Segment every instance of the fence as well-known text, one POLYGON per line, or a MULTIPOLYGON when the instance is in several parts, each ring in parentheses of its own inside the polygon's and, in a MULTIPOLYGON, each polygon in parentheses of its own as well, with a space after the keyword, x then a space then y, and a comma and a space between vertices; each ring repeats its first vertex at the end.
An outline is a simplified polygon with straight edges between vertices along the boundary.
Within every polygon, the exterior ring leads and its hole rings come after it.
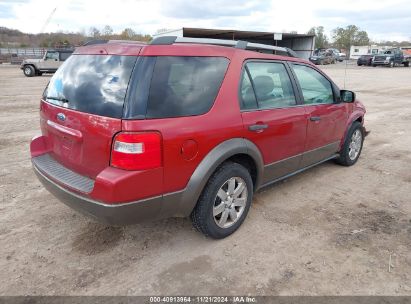
POLYGON ((0 63, 4 63, 19 64, 25 59, 30 58, 42 58, 47 50, 48 49, 42 48, 0 48, 0 63))

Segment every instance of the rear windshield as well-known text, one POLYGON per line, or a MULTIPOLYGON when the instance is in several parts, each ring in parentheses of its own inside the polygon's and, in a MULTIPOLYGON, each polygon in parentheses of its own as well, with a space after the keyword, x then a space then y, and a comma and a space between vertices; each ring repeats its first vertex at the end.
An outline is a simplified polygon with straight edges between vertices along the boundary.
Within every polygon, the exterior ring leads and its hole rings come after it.
POLYGON ((92 114, 116 118, 122 118, 124 101, 130 76, 137 57, 133 56, 101 55, 71 55, 52 77, 44 93, 44 97, 48 102, 71 109, 92 114))
POLYGON ((221 57, 183 57, 159 56, 156 61, 150 86, 147 107, 146 118, 160 118, 199 115, 209 111, 217 95, 224 77, 229 63, 228 59, 221 57))

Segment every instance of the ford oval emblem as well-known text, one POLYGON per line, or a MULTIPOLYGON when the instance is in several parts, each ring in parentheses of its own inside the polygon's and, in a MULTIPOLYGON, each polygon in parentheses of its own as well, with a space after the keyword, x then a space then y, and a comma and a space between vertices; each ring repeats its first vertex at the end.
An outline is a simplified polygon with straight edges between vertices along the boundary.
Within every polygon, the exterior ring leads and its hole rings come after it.
POLYGON ((66 118, 65 114, 61 113, 58 113, 57 115, 57 119, 61 121, 65 121, 66 119, 66 118))

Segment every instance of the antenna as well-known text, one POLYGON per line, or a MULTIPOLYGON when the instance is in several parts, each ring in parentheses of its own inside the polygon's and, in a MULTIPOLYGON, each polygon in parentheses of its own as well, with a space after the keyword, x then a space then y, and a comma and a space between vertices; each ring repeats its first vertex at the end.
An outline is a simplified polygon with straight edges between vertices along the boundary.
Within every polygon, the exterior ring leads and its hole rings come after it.
POLYGON ((343 89, 347 88, 346 87, 346 83, 347 69, 347 59, 345 59, 345 65, 344 78, 344 82, 343 89))
POLYGON ((57 7, 55 7, 50 14, 46 20, 44 24, 41 29, 40 33, 43 33, 45 29, 49 23, 51 19, 56 11, 57 7))

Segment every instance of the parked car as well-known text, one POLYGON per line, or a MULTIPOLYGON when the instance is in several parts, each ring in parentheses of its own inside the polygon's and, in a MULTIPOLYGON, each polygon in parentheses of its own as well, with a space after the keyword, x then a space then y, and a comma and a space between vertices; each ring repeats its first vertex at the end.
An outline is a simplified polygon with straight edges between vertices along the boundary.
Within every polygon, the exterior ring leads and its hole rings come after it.
POLYGON ((309 60, 313 63, 317 65, 332 64, 333 64, 337 61, 335 55, 330 51, 325 51, 323 52, 318 52, 309 57, 309 60))
POLYGON ((47 50, 42 59, 25 59, 21 64, 20 69, 22 69, 25 76, 29 77, 36 76, 40 76, 44 73, 54 73, 62 64, 73 52, 73 50, 47 50))
POLYGON ((339 55, 339 61, 341 62, 347 59, 346 53, 342 52, 340 52, 339 55))
POLYGON ((107 224, 129 224, 148 219, 191 216, 193 224, 199 231, 213 238, 223 238, 237 230, 247 216, 254 193, 261 188, 332 159, 345 166, 354 165, 360 156, 365 135, 364 120, 365 108, 352 91, 342 90, 323 72, 307 61, 299 58, 260 53, 255 50, 291 52, 284 48, 227 40, 162 37, 153 40, 150 45, 114 42, 80 47, 58 70, 51 79, 40 102, 40 124, 42 134, 30 141, 31 159, 35 173, 47 189, 67 205, 107 224))
POLYGON ((360 66, 364 65, 369 66, 373 65, 372 64, 372 62, 374 55, 361 55, 357 60, 357 65, 360 66))
POLYGON ((402 50, 398 48, 394 48, 385 51, 381 54, 375 55, 373 58, 372 62, 372 66, 375 67, 379 65, 391 67, 397 66, 402 64, 406 67, 410 67, 409 66, 411 60, 411 56, 403 54, 402 50))
POLYGON ((334 48, 330 48, 325 51, 327 52, 331 52, 331 53, 335 59, 335 61, 339 61, 339 62, 343 61, 343 60, 340 55, 341 54, 339 50, 334 48))

